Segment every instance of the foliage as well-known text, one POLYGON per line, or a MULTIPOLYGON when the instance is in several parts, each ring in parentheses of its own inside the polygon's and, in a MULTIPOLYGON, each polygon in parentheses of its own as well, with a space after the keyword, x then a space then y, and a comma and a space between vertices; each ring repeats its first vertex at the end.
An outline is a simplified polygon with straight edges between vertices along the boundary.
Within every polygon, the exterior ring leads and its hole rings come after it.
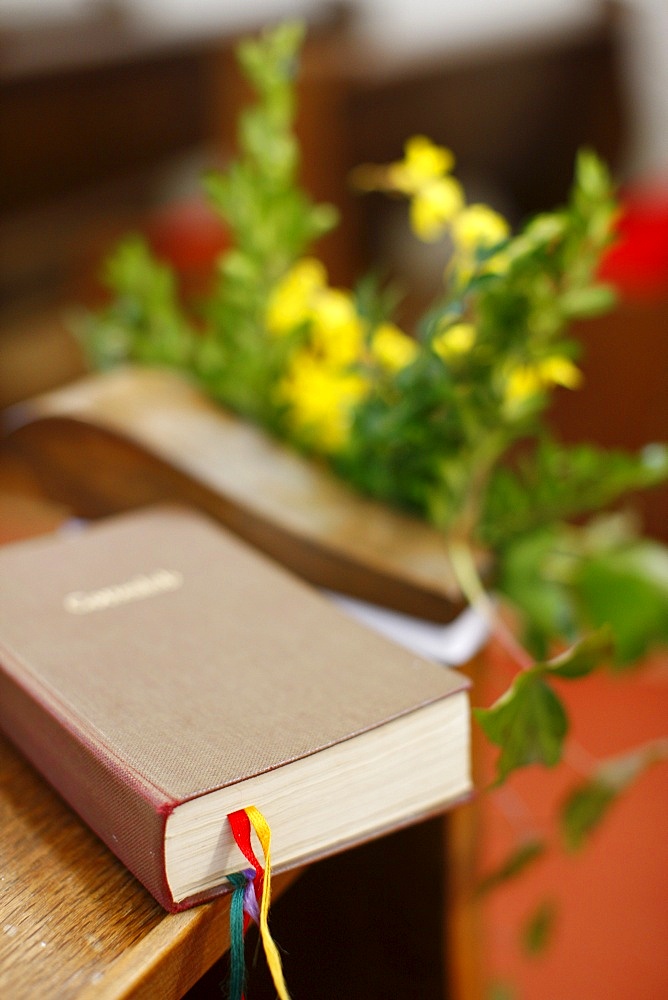
POLYGON ((664 480, 668 471, 668 448, 657 444, 643 449, 636 455, 610 449, 604 450, 588 444, 565 447, 545 436, 539 438, 532 454, 516 457, 514 461, 496 469, 490 481, 481 515, 480 534, 487 544, 494 548, 504 547, 516 540, 558 521, 596 512, 626 492, 654 486, 664 480))
POLYGON ((83 331, 93 364, 101 369, 111 367, 128 358, 145 363, 169 363, 176 366, 188 367, 192 358, 193 341, 191 328, 180 307, 176 278, 170 268, 153 257, 144 241, 137 237, 129 237, 106 263, 104 278, 115 294, 112 302, 102 314, 88 319, 88 329, 83 331))
POLYGON ((491 742, 499 746, 501 751, 497 767, 498 781, 503 781, 514 769, 537 763, 552 767, 561 761, 564 741, 568 730, 568 719, 563 704, 550 683, 556 677, 570 680, 585 676, 611 653, 610 633, 606 627, 588 635, 567 652, 550 661, 538 662, 517 674, 511 686, 495 704, 487 709, 476 709, 475 714, 491 742))
POLYGON ((664 546, 650 540, 636 537, 628 518, 618 515, 600 515, 584 525, 571 525, 558 522, 518 537, 504 549, 497 586, 520 610, 525 643, 535 656, 544 657, 555 634, 573 642, 583 629, 595 629, 605 624, 611 629, 613 644, 611 660, 619 668, 633 666, 647 650, 665 644, 668 639, 668 554, 664 546))
POLYGON ((517 993, 514 987, 510 984, 503 982, 493 982, 489 987, 486 996, 486 1000, 517 1000, 517 993))
POLYGON ((206 307, 204 331, 195 348, 194 369, 211 395, 244 414, 271 426, 275 421, 272 388, 283 368, 288 344, 267 337, 265 318, 272 289, 311 243, 335 224, 337 214, 328 206, 314 206, 296 182, 300 152, 291 128, 294 117, 294 81, 302 29, 298 24, 284 24, 260 41, 248 40, 239 46, 239 59, 260 100, 243 115, 239 131, 240 156, 226 172, 209 175, 205 184, 213 205, 225 220, 233 239, 233 249, 219 261, 218 285, 206 307))
POLYGON ((107 366, 126 359, 190 369, 212 396, 243 414, 270 427, 278 420, 271 389, 284 365, 291 343, 267 337, 265 320, 271 290, 311 243, 336 223, 336 212, 329 206, 315 206, 296 183, 300 153, 292 131, 297 54, 304 29, 298 24, 283 24, 260 40, 248 40, 239 46, 239 58, 260 99, 243 114, 239 131, 239 157, 225 174, 215 173, 205 179, 206 192, 231 233, 234 247, 218 261, 215 288, 200 315, 188 316, 178 298, 175 278, 167 266, 155 260, 144 242, 136 236, 122 242, 107 264, 105 280, 115 295, 103 313, 89 317, 82 334, 96 365, 107 366))
POLYGON ((627 787, 650 766, 660 760, 668 760, 668 739, 658 739, 611 760, 605 761, 589 779, 570 791, 562 804, 560 822, 562 836, 566 848, 572 851, 579 850, 599 825, 609 809, 627 787))
POLYGON ((496 590, 518 608, 524 641, 537 663, 517 662, 522 668, 506 696, 477 715, 489 738, 500 745, 499 778, 529 763, 555 764, 560 758, 569 722, 550 680, 585 672, 604 659, 628 664, 668 637, 668 554, 659 544, 640 539, 627 521, 601 518, 601 510, 631 491, 655 485, 668 477, 668 449, 655 444, 634 455, 582 445, 567 447, 552 438, 545 416, 554 388, 579 388, 578 343, 567 335, 570 322, 612 307, 614 295, 597 277, 600 259, 612 240, 617 209, 610 174, 592 150, 581 151, 567 204, 529 220, 514 235, 507 221, 489 206, 470 202, 453 172, 454 154, 419 135, 408 140, 402 160, 386 165, 363 164, 353 174, 357 187, 405 197, 415 236, 428 242, 445 239, 450 249, 441 289, 414 332, 396 325, 391 294, 368 279, 352 291, 332 287, 311 245, 337 221, 332 207, 314 204, 298 185, 299 149, 293 131, 295 82, 302 28, 286 23, 239 47, 240 62, 258 97, 240 116, 238 157, 227 169, 206 178, 207 193, 229 230, 233 245, 217 263, 214 287, 198 312, 180 302, 175 277, 136 237, 123 243, 108 263, 106 277, 113 296, 107 307, 89 319, 85 336, 95 363, 105 365, 126 359, 186 368, 216 400, 253 420, 332 469, 358 489, 428 520, 445 534, 463 592, 495 621, 495 610, 478 578, 472 553, 484 549, 494 556, 496 590), (548 658, 555 647, 571 647, 561 660, 548 658))
MULTIPOLYGON (((488 739, 499 748, 496 785, 519 768, 535 764, 555 766, 562 758, 570 724, 554 682, 586 676, 601 662, 628 667, 668 636, 668 551, 641 536, 629 516, 605 511, 620 498, 668 479, 668 447, 652 443, 635 455, 584 444, 564 446, 550 432, 545 413, 556 388, 579 389, 578 343, 567 334, 570 323, 613 307, 614 293, 597 279, 600 260, 613 238, 617 209, 612 181, 605 166, 590 149, 579 153, 568 203, 527 221, 516 233, 492 207, 470 202, 453 172, 454 155, 421 135, 408 140, 402 160, 386 165, 363 164, 353 174, 357 188, 407 198, 411 225, 418 240, 444 240, 450 251, 441 289, 413 332, 397 325, 394 292, 368 277, 353 290, 334 288, 311 247, 337 220, 332 206, 314 204, 298 184, 299 148, 293 132, 295 80, 303 31, 299 25, 285 24, 239 46, 240 63, 258 98, 240 115, 238 156, 226 170, 206 177, 206 192, 228 229, 232 246, 217 263, 211 292, 198 309, 180 300, 176 276, 135 236, 124 241, 107 263, 105 278, 112 295, 106 307, 88 318, 83 334, 94 365, 104 367, 127 360, 186 369, 212 397, 329 467, 359 490, 428 520, 444 534, 462 591, 513 649, 518 672, 507 692, 493 705, 475 713, 488 739), (496 608, 500 598, 513 605, 524 647, 508 634, 496 608), (475 554, 483 549, 494 566, 494 602, 479 579, 475 554)), ((562 841, 570 850, 581 847, 634 776, 668 752, 660 740, 603 764, 565 798, 560 815, 562 841)), ((516 851, 483 881, 481 893, 508 881, 545 855, 545 839, 525 836, 516 851)), ((525 950, 537 955, 550 939, 556 910, 548 900, 531 914, 522 931, 525 950)))
POLYGON ((499 867, 487 875, 478 883, 476 890, 478 895, 483 895, 500 885, 516 877, 545 855, 546 845, 542 840, 532 837, 519 845, 499 867))
POLYGON ((537 956, 543 952, 550 942, 554 929, 557 913, 557 907, 554 901, 550 899, 545 899, 538 905, 525 922, 522 933, 522 942, 526 953, 531 956, 537 956))

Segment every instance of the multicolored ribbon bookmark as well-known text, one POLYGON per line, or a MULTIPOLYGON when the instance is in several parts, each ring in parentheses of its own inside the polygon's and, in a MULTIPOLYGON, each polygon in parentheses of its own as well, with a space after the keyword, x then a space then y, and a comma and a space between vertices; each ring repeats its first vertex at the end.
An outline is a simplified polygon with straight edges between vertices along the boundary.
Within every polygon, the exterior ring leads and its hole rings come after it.
POLYGON ((248 925, 248 919, 244 923, 240 915, 245 912, 246 918, 257 919, 268 966, 280 1000, 290 1000, 283 974, 280 955, 268 927, 268 915, 271 891, 271 859, 270 855, 271 835, 270 827, 261 812, 256 807, 252 806, 227 815, 236 844, 253 867, 253 872, 245 872, 227 877, 235 887, 230 911, 231 963, 230 1000, 240 1000, 243 996, 243 934, 248 925), (255 855, 251 842, 251 825, 258 838, 264 855, 264 868, 255 855), (252 883, 255 901, 248 889, 252 883), (259 916, 256 908, 253 903, 259 904, 259 916))
POLYGON ((246 872, 229 874, 228 878, 234 889, 230 906, 230 973, 228 995, 229 1000, 243 1000, 245 980, 244 932, 246 927, 245 916, 245 894, 248 881, 246 872))

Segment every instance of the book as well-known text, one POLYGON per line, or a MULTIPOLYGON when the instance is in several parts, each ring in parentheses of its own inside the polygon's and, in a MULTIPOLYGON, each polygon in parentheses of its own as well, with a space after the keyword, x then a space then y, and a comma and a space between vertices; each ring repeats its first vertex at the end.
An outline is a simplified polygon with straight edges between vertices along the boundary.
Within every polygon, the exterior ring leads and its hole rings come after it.
POLYGON ((470 794, 468 682, 461 674, 417 656, 349 617, 327 598, 199 512, 177 507, 158 506, 115 516, 53 535, 5 545, 0 551, 0 728, 167 910, 183 909, 228 890, 227 875, 247 867, 225 817, 251 805, 261 810, 272 830, 273 871, 280 872, 445 810, 470 794))
POLYGON ((442 534, 429 524, 355 492, 320 463, 309 460, 206 397, 184 374, 171 370, 138 366, 128 366, 86 376, 16 406, 11 414, 13 447, 31 461, 51 496, 70 504, 84 517, 99 517, 151 503, 177 501, 203 510, 249 542, 313 584, 403 613, 442 623, 454 620, 466 606, 451 566, 442 534))

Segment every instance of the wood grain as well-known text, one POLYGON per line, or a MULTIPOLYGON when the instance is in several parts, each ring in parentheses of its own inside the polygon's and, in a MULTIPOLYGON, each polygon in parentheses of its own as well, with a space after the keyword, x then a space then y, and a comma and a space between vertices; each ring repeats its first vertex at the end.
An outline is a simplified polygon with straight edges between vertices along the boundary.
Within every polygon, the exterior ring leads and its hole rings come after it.
MULTIPOLYGON (((14 1000, 42 998, 69 1000, 120 1000, 159 997, 163 1000, 176 1000, 184 995, 228 948, 229 896, 176 915, 169 915, 4 738, 0 735, 0 996, 14 1000)), ((0 541, 8 542, 55 529, 72 511, 42 495, 31 472, 0 443, 0 541)), ((272 882, 276 899, 298 876, 299 870, 278 877, 272 882)))
POLYGON ((0 895, 0 965, 4 995, 16 998, 43 996, 76 997, 84 987, 100 981, 111 964, 165 918, 160 908, 110 853, 45 784, 4 739, 0 743, 0 862, 2 891, 0 895))
MULTIPOLYGON (((8 743, 0 738, 0 997, 18 1000, 46 997, 61 1000, 179 1000, 228 948, 229 896, 177 915, 168 915, 8 743)), ((301 884, 272 912, 279 929, 278 941, 290 943, 290 925, 299 942, 289 980, 308 984, 301 996, 310 996, 312 982, 334 989, 338 978, 322 983, 322 928, 325 917, 330 921, 338 955, 354 968, 362 968, 372 981, 358 983, 366 998, 392 995, 380 980, 389 953, 405 970, 420 956, 412 996, 472 1000, 471 970, 476 968, 477 940, 471 940, 466 897, 466 866, 443 886, 443 865, 468 863, 466 822, 452 844, 449 832, 455 813, 443 821, 384 839, 374 850, 373 861, 361 863, 367 890, 371 865, 381 873, 383 856, 391 869, 399 864, 391 851, 402 851, 402 836, 420 838, 420 868, 430 889, 421 891, 421 918, 401 931, 401 953, 396 953, 397 929, 392 915, 411 912, 413 881, 400 879, 388 908, 371 914, 363 905, 358 915, 360 948, 350 932, 350 866, 356 862, 346 854, 325 867, 311 865, 306 875, 318 878, 324 887, 314 895, 312 883, 301 884), (304 906, 311 906, 311 955, 304 946, 304 906), (455 924, 447 929, 451 906, 455 911, 455 924), (279 924, 283 904, 288 925, 279 924), (443 951, 449 964, 442 969, 443 951)), ((42 440, 39 461, 15 448, 16 441, 0 440, 0 542, 50 531, 75 513, 95 516, 157 497, 186 499, 207 509, 207 492, 183 476, 181 494, 177 473, 121 437, 113 436, 112 462, 97 430, 80 425, 88 436, 85 446, 72 449, 73 437, 59 437, 57 420, 51 421, 58 468, 44 471, 50 455, 42 440), (106 498, 100 500, 100 481, 106 498)), ((276 900, 302 871, 281 875, 273 881, 276 900)))
MULTIPOLYGON (((6 741, 0 737, 0 986, 3 996, 18 1000, 52 996, 62 1000, 115 1000, 146 997, 180 998, 228 948, 229 896, 180 914, 168 915, 6 741)), ((296 871, 274 880, 277 895, 298 876, 296 871)))

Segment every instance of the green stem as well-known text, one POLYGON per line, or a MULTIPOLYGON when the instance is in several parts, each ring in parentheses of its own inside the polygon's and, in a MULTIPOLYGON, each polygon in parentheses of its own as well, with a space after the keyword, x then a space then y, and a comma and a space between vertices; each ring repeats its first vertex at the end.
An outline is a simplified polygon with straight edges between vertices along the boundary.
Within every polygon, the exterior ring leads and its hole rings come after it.
POLYGON ((534 665, 533 659, 519 642, 498 613, 497 607, 488 594, 480 577, 474 556, 470 547, 467 543, 458 539, 448 540, 448 552, 453 571, 462 592, 472 607, 484 617, 494 634, 521 670, 531 669, 534 665))
POLYGON ((474 537, 480 518, 483 501, 490 477, 497 462, 508 446, 507 434, 493 433, 486 436, 481 444, 474 448, 468 457, 469 476, 465 496, 460 509, 450 529, 450 535, 460 539, 468 539, 474 537))

